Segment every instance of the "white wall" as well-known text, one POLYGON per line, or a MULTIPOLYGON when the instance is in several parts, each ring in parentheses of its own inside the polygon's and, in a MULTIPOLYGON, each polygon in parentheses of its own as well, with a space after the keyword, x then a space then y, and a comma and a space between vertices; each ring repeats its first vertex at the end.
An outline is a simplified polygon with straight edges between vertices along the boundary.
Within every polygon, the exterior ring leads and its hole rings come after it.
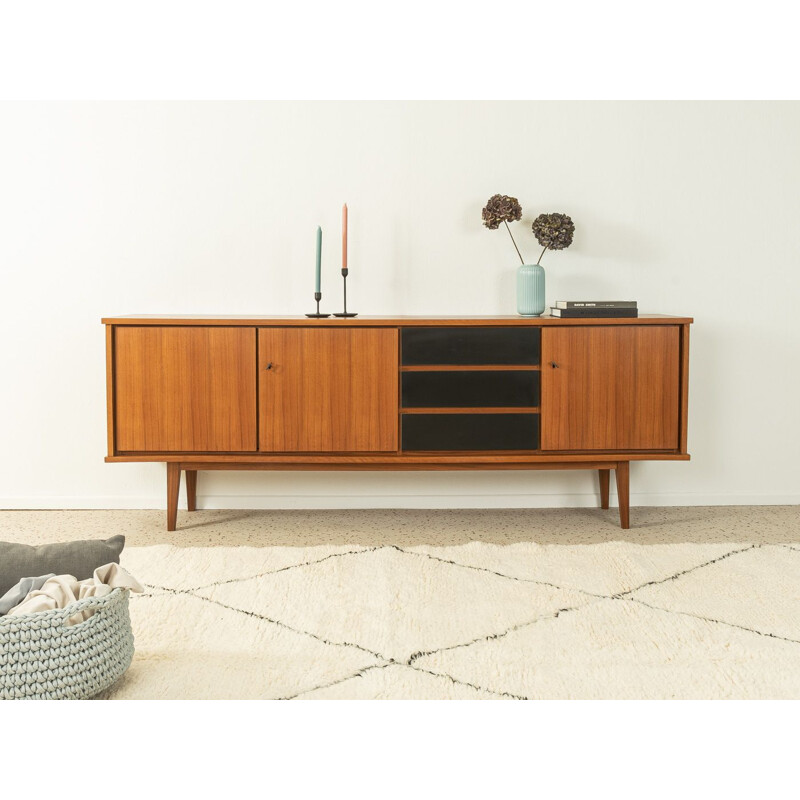
MULTIPOLYGON (((635 463, 632 468, 633 504, 799 503, 800 410, 800 103, 119 103, 0 104, 0 449, 0 508, 164 507, 165 471, 161 464, 106 465, 103 316, 136 312, 298 314, 311 308, 315 227, 325 229, 323 288, 327 310, 338 304, 337 257, 341 203, 350 207, 351 307, 365 314, 506 314, 515 312, 515 253, 505 232, 483 229, 479 213, 488 196, 499 191, 519 197, 525 217, 514 229, 530 260, 539 255, 529 224, 540 211, 567 211, 577 224, 573 248, 545 256, 548 300, 585 297, 637 298, 641 310, 695 316, 691 348, 689 462, 635 463)), ((198 489, 205 507, 520 506, 593 505, 596 479, 589 473, 287 473, 204 473, 198 489)))

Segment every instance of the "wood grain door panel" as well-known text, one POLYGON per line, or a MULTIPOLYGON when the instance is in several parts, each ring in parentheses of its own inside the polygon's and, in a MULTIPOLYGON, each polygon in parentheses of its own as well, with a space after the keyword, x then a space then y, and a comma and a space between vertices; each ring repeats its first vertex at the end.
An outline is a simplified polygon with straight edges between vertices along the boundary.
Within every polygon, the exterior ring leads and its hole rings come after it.
POLYGON ((542 334, 542 355, 541 448, 546 450, 673 450, 679 447, 680 328, 676 326, 615 326, 544 328, 542 334))
POLYGON ((323 329, 319 328, 260 328, 259 333, 259 448, 266 452, 369 452, 396 451, 398 443, 398 329, 364 328, 323 329))
POLYGON ((257 446, 256 423, 256 328, 194 327, 138 327, 118 326, 115 331, 115 368, 116 450, 126 452, 254 452, 257 446))

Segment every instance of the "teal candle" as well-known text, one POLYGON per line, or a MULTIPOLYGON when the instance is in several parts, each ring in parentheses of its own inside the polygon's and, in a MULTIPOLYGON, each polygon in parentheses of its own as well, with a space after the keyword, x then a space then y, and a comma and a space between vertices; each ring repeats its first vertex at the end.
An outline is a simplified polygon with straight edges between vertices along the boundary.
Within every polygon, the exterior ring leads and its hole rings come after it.
POLYGON ((321 227, 318 226, 317 230, 316 245, 316 274, 315 293, 321 293, 321 259, 322 237, 322 232, 321 227))

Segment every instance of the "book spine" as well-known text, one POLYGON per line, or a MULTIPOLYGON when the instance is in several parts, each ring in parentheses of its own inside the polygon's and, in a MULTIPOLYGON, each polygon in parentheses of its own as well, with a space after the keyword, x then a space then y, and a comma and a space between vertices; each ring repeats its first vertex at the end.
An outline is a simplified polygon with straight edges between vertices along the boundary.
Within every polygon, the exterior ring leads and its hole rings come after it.
POLYGON ((555 306, 562 309, 585 308, 637 308, 637 301, 558 301, 555 306))
POLYGON ((553 309, 556 313, 551 313, 552 316, 563 318, 638 318, 638 310, 635 308, 573 308, 571 309, 553 309))

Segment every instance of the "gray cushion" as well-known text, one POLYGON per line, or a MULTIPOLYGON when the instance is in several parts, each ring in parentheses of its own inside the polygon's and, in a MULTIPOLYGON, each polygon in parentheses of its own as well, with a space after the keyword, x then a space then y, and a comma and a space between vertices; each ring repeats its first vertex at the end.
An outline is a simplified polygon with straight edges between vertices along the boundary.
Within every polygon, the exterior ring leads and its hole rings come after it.
POLYGON ((97 567, 113 562, 118 563, 125 543, 125 537, 121 534, 105 540, 87 540, 34 546, 16 543, 0 542, 0 597, 23 578, 40 576, 48 573, 72 575, 79 580, 90 578, 97 567))

